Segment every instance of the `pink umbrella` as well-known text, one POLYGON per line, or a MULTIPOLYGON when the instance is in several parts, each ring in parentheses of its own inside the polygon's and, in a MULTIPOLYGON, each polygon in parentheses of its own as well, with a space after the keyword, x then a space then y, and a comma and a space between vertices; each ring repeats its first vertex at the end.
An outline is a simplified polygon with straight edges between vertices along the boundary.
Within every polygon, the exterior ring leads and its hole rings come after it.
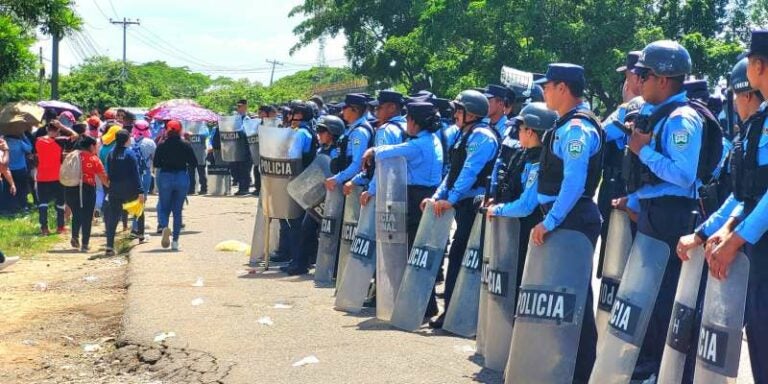
POLYGON ((189 99, 171 99, 157 104, 151 108, 147 115, 152 118, 161 110, 167 108, 172 108, 184 106, 188 106, 201 107, 198 103, 193 100, 189 99))
POLYGON ((166 108, 162 108, 157 111, 153 117, 159 120, 177 120, 214 122, 219 120, 219 115, 205 108, 186 105, 187 106, 182 106, 166 108))

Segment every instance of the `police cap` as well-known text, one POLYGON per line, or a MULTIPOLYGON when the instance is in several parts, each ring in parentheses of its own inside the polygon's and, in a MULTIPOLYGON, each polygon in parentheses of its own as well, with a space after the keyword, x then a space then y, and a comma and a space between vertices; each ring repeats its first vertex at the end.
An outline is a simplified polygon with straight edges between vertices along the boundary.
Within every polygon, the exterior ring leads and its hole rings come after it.
POLYGON ((415 120, 422 120, 435 114, 434 107, 431 103, 425 102, 415 102, 407 104, 407 114, 415 120))
POLYGON ((543 78, 536 80, 535 84, 542 85, 549 82, 565 82, 579 84, 583 87, 586 83, 584 73, 584 68, 578 65, 567 63, 553 63, 548 66, 547 71, 543 78))
POLYGON ((453 114, 454 110, 454 106, 452 104, 450 100, 441 98, 434 98, 434 104, 443 118, 450 118, 453 114))
POLYGON ((756 54, 760 55, 764 57, 768 57, 768 30, 755 30, 751 32, 750 45, 746 55, 750 56, 756 54))
POLYGON ((484 91, 484 95, 489 99, 495 98, 499 98, 505 100, 509 99, 510 90, 506 87, 499 85, 491 84, 486 87, 484 91))
POLYGON ((344 103, 344 107, 354 105, 360 106, 364 106, 368 103, 369 99, 366 95, 354 93, 352 94, 347 94, 345 97, 344 103))
POLYGON ((377 99, 369 103, 374 106, 376 106, 385 103, 395 103, 399 105, 403 104, 405 100, 402 94, 394 91, 383 90, 379 92, 377 99))
POLYGON ((709 95, 708 85, 706 80, 690 80, 684 82, 684 88, 687 94, 688 98, 701 100, 707 102, 709 99, 710 93, 709 95))
POLYGON ((625 65, 617 68, 615 72, 623 72, 634 69, 642 53, 641 51, 631 51, 627 53, 625 61, 625 65))

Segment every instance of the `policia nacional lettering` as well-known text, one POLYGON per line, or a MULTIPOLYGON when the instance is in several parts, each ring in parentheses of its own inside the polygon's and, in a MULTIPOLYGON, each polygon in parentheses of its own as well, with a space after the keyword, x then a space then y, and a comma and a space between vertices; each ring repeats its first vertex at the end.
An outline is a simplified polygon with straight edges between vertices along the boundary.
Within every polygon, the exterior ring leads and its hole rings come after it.
POLYGON ((517 312, 517 318, 524 319, 534 319, 557 323, 574 323, 575 311, 576 295, 568 292, 551 290, 521 288, 518 299, 517 312))

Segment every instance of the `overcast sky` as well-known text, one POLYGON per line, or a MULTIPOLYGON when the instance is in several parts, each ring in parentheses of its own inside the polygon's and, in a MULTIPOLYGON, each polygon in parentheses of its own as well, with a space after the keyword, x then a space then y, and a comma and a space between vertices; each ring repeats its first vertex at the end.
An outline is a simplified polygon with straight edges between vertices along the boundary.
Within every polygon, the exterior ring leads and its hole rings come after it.
MULTIPOLYGON (((140 21, 140 25, 128 26, 127 60, 138 63, 162 60, 173 66, 186 66, 195 71, 215 76, 219 75, 237 78, 247 78, 269 85, 271 65, 265 61, 275 59, 285 64, 276 68, 275 79, 309 68, 318 61, 318 43, 313 44, 290 56, 288 49, 299 40, 291 31, 301 20, 301 15, 289 19, 288 12, 296 5, 301 4, 303 0, 76 0, 76 11, 84 20, 84 30, 76 36, 64 38, 60 46, 61 71, 65 73, 88 57, 98 54, 122 60, 122 26, 110 24, 109 19, 120 20, 124 17, 140 21)), ((343 52, 344 38, 327 39, 325 56, 328 66, 346 66, 343 52)), ((50 73, 51 43, 49 36, 39 36, 39 40, 33 49, 36 55, 41 46, 48 73, 50 73)))

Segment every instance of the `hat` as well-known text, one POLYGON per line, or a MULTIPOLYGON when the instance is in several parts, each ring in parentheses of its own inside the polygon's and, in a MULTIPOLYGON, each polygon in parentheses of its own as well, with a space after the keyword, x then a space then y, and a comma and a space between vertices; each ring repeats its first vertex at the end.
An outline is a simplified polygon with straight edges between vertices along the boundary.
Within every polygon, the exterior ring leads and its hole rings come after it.
POLYGON ((166 130, 171 131, 178 132, 176 133, 181 133, 182 129, 182 126, 180 122, 176 120, 171 120, 166 123, 166 130))
POLYGON ((615 72, 623 72, 634 69, 636 64, 638 61, 642 53, 641 51, 631 51, 627 53, 626 58, 625 65, 617 68, 615 72))
POLYGON ((320 95, 313 95, 308 99, 311 101, 313 101, 319 104, 325 105, 324 100, 320 95))
POLYGON ((91 128, 98 128, 101 124, 101 120, 96 116, 92 116, 88 118, 87 123, 91 128))
POLYGON ((754 30, 751 32, 750 45, 746 55, 758 54, 762 56, 768 57, 768 30, 754 30))
POLYGON ((115 112, 113 109, 109 109, 103 113, 105 114, 103 115, 105 119, 115 119, 115 112))
POLYGON ((442 117, 448 118, 452 115, 454 111, 454 107, 451 102, 451 100, 440 98, 434 98, 434 105, 439 111, 442 117))
POLYGON ((535 84, 542 85, 549 82, 558 81, 576 83, 583 85, 586 83, 584 75, 584 68, 578 65, 567 63, 553 63, 548 66, 547 72, 544 77, 535 81, 535 84))
POLYGON ((684 88, 686 92, 688 97, 692 99, 698 99, 706 101, 709 99, 708 85, 706 80, 690 80, 684 82, 684 88))
POLYGON ((420 120, 430 116, 434 116, 434 107, 431 103, 423 102, 414 102, 407 105, 407 114, 415 120, 420 120))
POLYGON ((236 105, 247 105, 248 103, 246 99, 241 99, 237 101, 236 105))
POLYGON ((730 85, 734 93, 741 93, 753 90, 748 80, 747 75, 748 58, 744 58, 739 60, 739 61, 733 68, 730 75, 730 85))
POLYGON ((369 100, 366 96, 367 95, 352 93, 354 94, 347 94, 344 101, 345 107, 347 106, 356 105, 361 106, 365 106, 369 100))
POLYGON ((108 129, 106 133, 102 135, 101 139, 102 139, 103 144, 108 145, 112 144, 115 141, 116 135, 122 128, 122 126, 118 124, 112 124, 108 129))
POLYGON ((395 103, 400 105, 404 103, 404 99, 403 95, 397 92, 384 90, 379 92, 377 99, 371 102, 370 101, 370 105, 375 106, 385 103, 395 103))
POLYGON ((506 87, 500 85, 490 84, 485 90, 484 94, 488 99, 495 98, 500 98, 505 100, 509 98, 510 90, 506 87))

